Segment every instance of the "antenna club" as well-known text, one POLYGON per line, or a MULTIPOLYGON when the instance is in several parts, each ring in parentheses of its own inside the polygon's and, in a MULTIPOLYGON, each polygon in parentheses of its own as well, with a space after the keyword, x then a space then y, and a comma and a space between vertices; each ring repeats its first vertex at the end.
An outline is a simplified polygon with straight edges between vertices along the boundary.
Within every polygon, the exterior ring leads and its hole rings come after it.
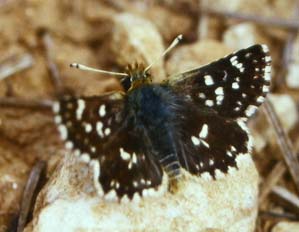
POLYGON ((181 34, 177 36, 177 38, 180 42, 183 38, 183 35, 181 34))
POLYGON ((71 62, 70 67, 79 69, 79 64, 77 63, 72 63, 71 62))
POLYGON ((163 57, 171 50, 176 46, 177 46, 179 42, 183 39, 183 35, 181 34, 177 36, 172 42, 166 50, 162 53, 161 57, 160 57, 155 60, 149 65, 145 68, 144 73, 146 73, 153 65, 154 64, 160 59, 163 57))

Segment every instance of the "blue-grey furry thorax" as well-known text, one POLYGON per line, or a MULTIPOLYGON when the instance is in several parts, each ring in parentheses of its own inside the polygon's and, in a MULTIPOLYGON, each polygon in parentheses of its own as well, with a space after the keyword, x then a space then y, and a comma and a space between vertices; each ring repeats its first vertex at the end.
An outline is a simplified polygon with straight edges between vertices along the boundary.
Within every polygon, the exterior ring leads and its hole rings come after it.
POLYGON ((129 113, 134 126, 134 130, 139 134, 142 141, 147 148, 151 149, 150 153, 155 154, 153 158, 158 160, 164 167, 165 170, 172 179, 179 175, 179 170, 180 166, 178 161, 175 140, 178 135, 177 132, 179 131, 176 124, 178 120, 176 111, 176 107, 178 104, 179 99, 177 97, 168 86, 154 85, 144 85, 133 90, 128 94, 127 105, 129 113))

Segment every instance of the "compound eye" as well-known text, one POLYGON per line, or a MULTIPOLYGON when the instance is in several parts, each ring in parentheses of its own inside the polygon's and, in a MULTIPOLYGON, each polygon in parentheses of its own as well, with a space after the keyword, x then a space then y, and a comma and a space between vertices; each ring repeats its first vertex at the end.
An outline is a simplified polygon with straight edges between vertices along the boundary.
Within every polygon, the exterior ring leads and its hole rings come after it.
POLYGON ((126 77, 122 79, 121 82, 122 85, 125 91, 128 91, 130 89, 132 82, 132 77, 126 77))

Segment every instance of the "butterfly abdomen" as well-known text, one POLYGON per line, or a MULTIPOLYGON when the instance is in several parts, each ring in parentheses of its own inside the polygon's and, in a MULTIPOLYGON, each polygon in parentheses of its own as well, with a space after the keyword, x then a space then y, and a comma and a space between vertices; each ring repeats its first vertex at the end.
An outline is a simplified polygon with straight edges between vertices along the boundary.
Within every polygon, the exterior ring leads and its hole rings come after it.
POLYGON ((154 85, 146 85, 136 89, 129 94, 128 99, 127 106, 130 113, 134 119, 135 131, 141 136, 145 146, 151 149, 150 153, 154 156, 153 158, 157 160, 161 165, 170 178, 177 178, 180 174, 180 166, 177 154, 175 140, 179 137, 177 133, 178 129, 176 124, 177 118, 176 112, 172 106, 176 104, 176 97, 172 91, 165 87, 154 85))

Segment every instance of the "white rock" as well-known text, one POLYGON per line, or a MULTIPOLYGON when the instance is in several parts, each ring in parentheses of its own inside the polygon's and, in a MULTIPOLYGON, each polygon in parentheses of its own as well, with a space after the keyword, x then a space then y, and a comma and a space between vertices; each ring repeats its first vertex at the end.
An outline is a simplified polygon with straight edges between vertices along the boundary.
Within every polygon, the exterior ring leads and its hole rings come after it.
POLYGON ((224 33, 223 36, 223 40, 225 44, 227 46, 236 50, 242 49, 258 43, 265 44, 269 45, 270 43, 269 38, 268 40, 262 32, 261 32, 257 26, 251 23, 241 23, 229 27, 224 33))
MULTIPOLYGON (((164 48, 162 38, 154 24, 150 21, 138 16, 132 14, 125 13, 114 16, 114 24, 111 43, 111 48, 114 54, 116 61, 121 65, 125 67, 126 65, 131 64, 137 61, 139 62, 143 62, 146 66, 150 64, 162 55, 164 48)), ((163 57, 151 68, 151 73, 156 81, 165 79, 165 75, 163 67, 163 57)))
POLYGON ((221 42, 214 40, 206 39, 191 44, 183 45, 177 48, 172 52, 171 52, 167 61, 166 66, 167 73, 171 76, 192 69, 202 66, 214 61, 227 55, 233 52, 221 42))
POLYGON ((299 231, 299 223, 297 222, 281 222, 277 224, 276 224, 272 230, 270 231, 273 232, 294 232, 299 231))
MULTIPOLYGON (((276 112, 286 132, 288 132, 294 127, 297 122, 299 116, 296 108, 296 104, 294 100, 289 95, 283 94, 269 94, 268 97, 273 105, 276 112)), ((277 145, 277 142, 273 127, 271 126, 266 117, 259 117, 257 121, 255 121, 255 126, 251 128, 252 133, 254 141, 254 146, 256 151, 259 152, 269 143, 272 145, 277 145)))
POLYGON ((299 63, 293 63, 288 66, 288 70, 286 78, 286 82, 288 87, 293 88, 299 88, 299 63))
POLYGON ((207 181, 201 178, 192 176, 186 172, 177 192, 173 194, 166 191, 163 196, 142 198, 139 203, 130 202, 124 203, 105 201, 103 197, 98 196, 93 190, 92 171, 87 169, 88 165, 80 162, 72 156, 68 155, 53 174, 51 179, 39 195, 37 203, 35 207, 33 220, 27 227, 25 231, 43 232, 62 231, 66 232, 77 231, 201 231, 209 229, 215 231, 246 231, 254 231, 257 211, 258 175, 250 155, 243 155, 238 158, 239 169, 217 181, 207 181))
POLYGON ((269 94, 268 97, 269 99, 272 103, 278 116, 280 119, 284 128, 288 131, 292 128, 293 128, 297 121, 298 117, 298 113, 296 108, 296 104, 292 97, 288 95, 284 94, 269 94))

